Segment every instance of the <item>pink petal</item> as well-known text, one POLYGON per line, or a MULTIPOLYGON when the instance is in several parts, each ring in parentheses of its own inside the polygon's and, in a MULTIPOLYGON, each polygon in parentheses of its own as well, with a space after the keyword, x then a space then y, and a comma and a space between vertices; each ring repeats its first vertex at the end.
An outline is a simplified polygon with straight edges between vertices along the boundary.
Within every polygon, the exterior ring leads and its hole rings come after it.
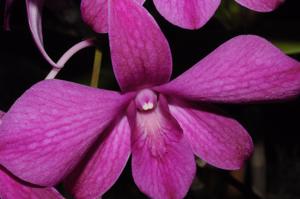
POLYGON ((35 42, 42 54, 45 58, 52 66, 56 67, 56 63, 49 57, 44 48, 43 43, 42 23, 42 12, 45 0, 26 0, 27 14, 29 25, 33 38, 35 42))
POLYGON ((271 100, 278 100, 297 96, 300 92, 300 63, 284 54, 270 43, 264 39, 257 36, 247 35, 249 36, 239 36, 232 39, 222 45, 209 55, 179 77, 156 90, 166 93, 184 97, 193 100, 198 100, 218 102, 229 102, 233 103, 248 102, 253 102, 271 100))
POLYGON ((128 96, 122 96, 115 92, 97 89, 69 82, 58 80, 46 80, 35 85, 22 95, 4 116, 0 128, 0 163, 14 174, 24 180, 35 184, 51 186, 57 183, 72 170, 80 160, 89 147, 123 107, 127 100, 128 96))
POLYGON ((5 112, 4 112, 0 110, 0 120, 1 122, 1 118, 4 116, 5 112))
POLYGON ((153 85, 157 85, 168 81, 170 77, 172 68, 172 61, 171 54, 168 43, 166 39, 153 18, 149 14, 146 9, 145 9, 134 1, 130 0, 111 0, 109 8, 109 35, 111 51, 112 61, 116 77, 122 90, 131 90, 153 85))
POLYGON ((197 29, 201 27, 206 24, 208 20, 212 17, 220 4, 221 0, 154 0, 156 7, 162 16, 175 25, 188 29, 197 29))
POLYGON ((260 12, 268 12, 272 11, 277 8, 280 4, 284 2, 284 0, 237 0, 235 1, 242 5, 252 10, 260 12))
POLYGON ((197 109, 196 107, 186 106, 182 107, 177 105, 169 105, 171 113, 179 123, 195 154, 208 163, 219 168, 232 170, 241 168, 245 160, 252 154, 253 148, 252 140, 244 128, 236 121, 230 118, 213 113, 206 110, 197 109))
POLYGON ((190 148, 183 136, 182 131, 178 124, 170 114, 165 99, 160 95, 159 104, 154 110, 146 112, 136 112, 136 117, 133 115, 130 116, 131 120, 135 118, 136 120, 131 121, 133 131, 132 152, 132 172, 134 180, 140 190, 146 194, 151 198, 162 199, 175 199, 183 198, 186 194, 193 180, 196 170, 194 157, 190 148))
POLYGON ((63 197, 53 188, 40 188, 31 186, 22 182, 14 177, 10 174, 3 168, 0 165, 0 198, 3 199, 39 199, 43 198, 52 199, 63 199, 63 197))
POLYGON ((8 30, 6 31, 10 30, 10 25, 11 9, 13 4, 15 0, 5 0, 4 17, 3 15, 4 20, 3 25, 5 30, 8 30))
POLYGON ((68 189, 72 192, 75 198, 86 199, 94 198, 98 198, 102 196, 115 182, 117 180, 126 164, 130 154, 130 129, 126 116, 119 121, 119 122, 111 131, 101 139, 101 143, 97 143, 96 148, 96 152, 94 149, 91 154, 86 161, 89 161, 79 169, 74 171, 71 177, 66 180, 67 185, 68 189), (100 144, 100 147, 97 146, 100 144), (83 171, 80 169, 84 169, 83 171))
POLYGON ((30 29, 34 40, 38 48, 42 54, 49 64, 56 68, 62 68, 64 65, 75 53, 84 48, 87 47, 94 45, 94 43, 90 40, 86 40, 77 44, 76 44, 67 51, 57 63, 52 60, 47 53, 44 48, 43 40, 42 23, 42 12, 45 0, 26 0, 27 12, 28 20, 30 29))
MULTIPOLYGON (((100 33, 107 33, 108 31, 108 0, 82 0, 81 3, 81 12, 83 20, 90 26, 91 26, 94 31, 100 33)), ((145 0, 132 0, 142 5, 143 4, 145 0)))
POLYGON ((81 3, 81 14, 84 21, 86 23, 90 26, 91 26, 94 31, 100 33, 106 33, 108 30, 108 4, 108 0, 82 0, 81 3))
POLYGON ((5 114, 5 112, 2 112, 0 109, 0 126, 2 122, 2 118, 5 114))

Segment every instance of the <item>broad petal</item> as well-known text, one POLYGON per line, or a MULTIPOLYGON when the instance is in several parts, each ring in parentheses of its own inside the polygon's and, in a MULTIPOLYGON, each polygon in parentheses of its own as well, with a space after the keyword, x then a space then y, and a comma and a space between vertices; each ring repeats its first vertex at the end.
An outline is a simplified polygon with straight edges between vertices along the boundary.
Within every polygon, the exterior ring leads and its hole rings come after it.
POLYGON ((251 102, 274 100, 279 100, 297 96, 300 92, 300 63, 284 54, 270 43, 264 39, 257 36, 250 35, 246 36, 239 36, 232 39, 222 45, 213 52, 190 69, 171 82, 158 88, 157 90, 171 95, 175 95, 187 98, 191 100, 199 100, 203 101, 232 103, 251 102))
POLYGON ((111 0, 109 7, 109 36, 113 66, 116 77, 120 86, 123 91, 132 90, 149 86, 156 85, 167 82, 170 78, 172 67, 172 61, 170 49, 166 39, 153 18, 149 14, 147 10, 132 0, 111 0))
POLYGON ((253 148, 252 140, 244 128, 236 121, 230 118, 212 113, 205 110, 197 109, 195 107, 187 106, 179 106, 175 104, 169 105, 171 113, 179 123, 185 136, 189 141, 195 154, 208 163, 219 168, 232 170, 239 169, 243 166, 245 160, 252 154, 253 148))
POLYGON ((235 0, 235 1, 244 6, 252 10, 259 12, 268 12, 272 11, 277 8, 280 4, 284 2, 284 0, 235 0))
MULTIPOLYGON (((158 107, 152 111, 147 113, 136 112, 136 121, 130 123, 132 126, 133 131, 132 144, 132 172, 134 180, 140 190, 146 194, 151 198, 160 199, 175 199, 183 198, 186 194, 191 184, 195 174, 195 160, 190 147, 183 136, 182 131, 178 124, 170 114, 166 103, 162 96, 160 96, 158 107)), ((129 118, 133 119, 135 117, 131 116, 129 118)))
POLYGON ((175 25, 188 29, 197 29, 201 27, 206 24, 208 20, 212 17, 220 4, 221 0, 154 0, 155 5, 158 10, 162 16, 175 25))
POLYGON ((68 188, 74 196, 76 198, 84 199, 97 198, 101 197, 115 182, 117 180, 126 164, 128 159, 130 155, 130 128, 126 117, 123 117, 113 129, 106 135, 99 140, 102 143, 97 143, 96 147, 96 151, 92 150, 86 161, 84 161, 88 163, 85 165, 81 165, 80 169, 74 171, 70 177, 66 179, 66 184, 68 188))
POLYGON ((14 174, 24 180, 35 184, 51 186, 59 182, 65 176, 69 173, 80 160, 89 147, 95 140, 107 125, 119 112, 126 100, 127 96, 122 96, 117 93, 93 88, 69 82, 58 80, 46 80, 35 85, 27 91, 21 96, 4 116, 0 128, 0 163, 14 174))
POLYGON ((52 199, 63 199, 63 197, 53 188, 40 188, 31 186, 22 182, 14 177, 10 174, 3 168, 0 165, 0 198, 3 199, 39 199, 43 198, 52 199))
MULTIPOLYGON (((81 3, 81 11, 82 17, 85 23, 87 23, 95 32, 102 33, 107 33, 108 31, 108 0, 82 0, 81 3)), ((145 0, 132 0, 142 5, 143 4, 145 0)))

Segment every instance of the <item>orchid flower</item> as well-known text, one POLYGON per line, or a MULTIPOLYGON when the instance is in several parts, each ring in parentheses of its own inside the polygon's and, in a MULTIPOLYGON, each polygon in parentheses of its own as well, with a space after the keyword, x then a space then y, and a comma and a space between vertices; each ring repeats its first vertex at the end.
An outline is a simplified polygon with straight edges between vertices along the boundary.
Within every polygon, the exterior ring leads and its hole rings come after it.
MULTIPOLYGON (((13 176, 1 166, 0 167, 0 198, 3 199, 29 199, 27 198, 34 199, 40 199, 44 198, 51 199, 63 199, 63 197, 53 188, 43 188, 35 187, 26 183, 20 181, 20 180, 13 176)), ((0 111, 0 126, 1 124, 1 119, 4 114, 4 113, 0 111)))
POLYGON ((132 173, 135 182, 139 189, 151 198, 165 199, 184 198, 195 175, 196 168, 194 154, 215 167, 231 170, 242 168, 244 161, 252 154, 253 146, 251 138, 243 127, 235 120, 218 112, 210 107, 210 103, 242 103, 280 100, 298 96, 300 92, 300 63, 284 54, 265 39, 253 35, 238 36, 226 42, 177 78, 171 81, 172 59, 168 43, 155 21, 138 2, 130 0, 111 0, 108 13, 108 27, 113 67, 118 82, 122 91, 118 92, 89 87, 61 80, 44 80, 31 87, 18 99, 3 118, 0 128, 0 164, 20 178, 31 183, 46 186, 52 186, 63 181, 76 198, 96 198, 103 195, 117 180, 131 155, 132 173))
MULTIPOLYGON (((173 24, 183 28, 190 29, 196 29, 200 28, 207 23, 210 18, 212 17, 219 6, 222 0, 153 0, 154 3, 157 9, 164 18, 173 24)), ((92 27, 94 31, 101 33, 106 33, 108 30, 108 12, 111 0, 81 0, 81 10, 84 21, 92 27)), ((236 0, 236 2, 252 10, 260 12, 269 12, 273 10, 281 4, 285 0, 236 0)), ((145 0, 131 0, 143 5, 145 0)), ((128 8, 123 8, 128 10, 128 8)))
MULTIPOLYGON (((53 68, 52 70, 46 78, 46 79, 50 79, 54 78, 67 61, 77 52, 82 49, 90 46, 94 46, 95 44, 92 39, 87 39, 80 42, 71 47, 70 49, 65 52, 58 62, 53 61, 49 56, 46 51, 44 47, 42 27, 42 11, 46 0, 26 0, 26 4, 28 21, 31 32, 34 40, 38 48, 43 56, 47 61, 53 68)), ((4 19, 4 28, 9 30, 9 22, 11 7, 15 0, 6 0, 5 4, 4 19)))

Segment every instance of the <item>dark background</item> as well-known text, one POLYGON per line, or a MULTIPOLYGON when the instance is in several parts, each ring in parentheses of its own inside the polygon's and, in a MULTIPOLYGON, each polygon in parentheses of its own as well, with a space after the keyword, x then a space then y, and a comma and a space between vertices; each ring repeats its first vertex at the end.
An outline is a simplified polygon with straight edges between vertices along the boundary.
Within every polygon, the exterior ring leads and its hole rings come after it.
MULTIPOLYGON (((231 173, 200 164, 196 178, 186 198, 218 199, 227 198, 259 198, 282 199, 300 199, 300 149, 298 135, 300 131, 299 121, 300 117, 300 98, 291 101, 278 103, 241 105, 219 105, 246 127, 256 144, 256 152, 243 170, 231 173)), ((271 41, 295 41, 300 42, 300 2, 296 0, 288 0, 274 12, 268 13, 256 13, 241 7, 232 0, 223 0, 222 5, 218 10, 215 17, 210 20, 202 29, 192 31, 180 29, 164 20, 156 11, 151 1, 147 0, 145 5, 155 17, 170 43, 173 55, 174 67, 173 77, 175 77, 190 67, 222 43, 237 35, 244 34, 254 34, 262 36, 271 41)), ((51 69, 50 65, 45 61, 37 49, 32 39, 27 23, 24 1, 17 1, 14 6, 11 21, 11 31, 0 30, 0 110, 6 111, 23 92, 35 83, 43 79, 51 69)), ((49 2, 44 12, 43 22, 45 46, 50 56, 56 60, 73 44, 89 36, 96 36, 99 41, 99 47, 103 53, 103 58, 100 87, 119 90, 112 72, 108 46, 108 39, 106 34, 95 34, 80 20, 79 0, 66 0, 59 3, 49 2)), ((80 52, 69 61, 58 76, 58 78, 85 84, 89 84, 93 61, 94 49, 90 48, 80 52)), ((130 171, 130 163, 121 177, 109 192, 105 194, 104 198, 146 198, 133 183, 130 171)), ((300 52, 289 55, 300 61, 300 52)), ((3 1, 1 1, 1 13, 3 13, 3 1)), ((59 190, 64 192, 63 186, 59 185, 59 190)))

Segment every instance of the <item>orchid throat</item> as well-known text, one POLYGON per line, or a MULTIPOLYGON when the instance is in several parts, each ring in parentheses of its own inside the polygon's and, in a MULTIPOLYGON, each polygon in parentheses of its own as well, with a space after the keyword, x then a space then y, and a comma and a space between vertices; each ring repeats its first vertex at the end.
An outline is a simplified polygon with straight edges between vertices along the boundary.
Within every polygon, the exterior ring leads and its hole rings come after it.
POLYGON ((139 91, 135 99, 136 106, 139 111, 144 111, 142 112, 149 111, 150 111, 154 109, 157 105, 157 94, 151 90, 149 89, 144 89, 140 91, 139 91))

